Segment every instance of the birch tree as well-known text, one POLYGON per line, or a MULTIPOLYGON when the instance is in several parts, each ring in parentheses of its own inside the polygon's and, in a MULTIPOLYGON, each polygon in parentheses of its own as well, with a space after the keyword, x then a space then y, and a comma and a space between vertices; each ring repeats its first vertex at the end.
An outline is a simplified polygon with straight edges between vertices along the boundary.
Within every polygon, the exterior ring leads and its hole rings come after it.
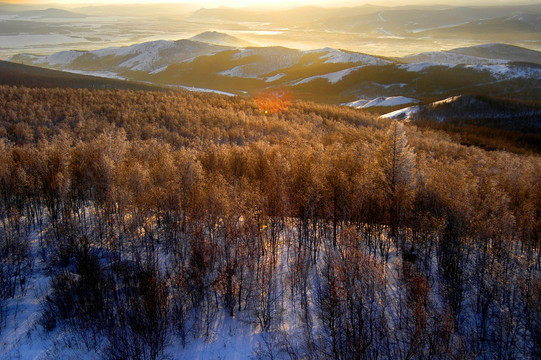
POLYGON ((415 164, 415 155, 408 144, 404 128, 401 123, 394 121, 389 129, 379 150, 378 158, 379 168, 381 172, 381 178, 382 188, 388 210, 389 222, 391 233, 394 238, 397 234, 397 230, 401 225, 411 201, 415 186, 414 168, 415 164))

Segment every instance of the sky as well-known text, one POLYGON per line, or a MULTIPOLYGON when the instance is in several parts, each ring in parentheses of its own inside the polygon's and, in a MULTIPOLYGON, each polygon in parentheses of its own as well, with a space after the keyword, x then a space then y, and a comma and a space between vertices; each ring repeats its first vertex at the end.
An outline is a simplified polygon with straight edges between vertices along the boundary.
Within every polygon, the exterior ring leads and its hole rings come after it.
POLYGON ((539 3, 541 0, 340 0, 336 1, 326 0, 264 0, 256 2, 252 0, 159 0, 155 1, 141 0, 97 0, 93 1, 85 0, 0 0, 0 2, 15 4, 63 4, 67 5, 88 4, 110 4, 151 3, 196 3, 208 6, 228 6, 232 7, 253 6, 257 4, 278 6, 281 5, 291 6, 304 5, 336 5, 340 4, 353 6, 368 3, 384 5, 434 4, 465 5, 475 6, 476 5, 493 5, 539 3))

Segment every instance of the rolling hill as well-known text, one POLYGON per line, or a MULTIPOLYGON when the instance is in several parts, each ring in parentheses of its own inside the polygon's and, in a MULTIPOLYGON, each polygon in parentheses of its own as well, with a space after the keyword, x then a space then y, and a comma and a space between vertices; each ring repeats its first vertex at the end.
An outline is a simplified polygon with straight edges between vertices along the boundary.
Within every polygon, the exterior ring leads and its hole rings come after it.
POLYGON ((384 118, 389 118, 415 120, 429 120, 442 123, 465 124, 489 127, 502 130, 541 134, 541 104, 537 102, 523 102, 505 98, 497 98, 484 96, 459 95, 428 104, 405 108, 382 116, 384 118))
POLYGON ((48 88, 87 88, 106 89, 129 90, 145 90, 162 91, 167 89, 163 86, 139 83, 101 77, 84 75, 19 64, 4 61, 0 61, 0 84, 5 85, 48 88))
POLYGON ((338 104, 364 99, 370 100, 380 97, 402 96, 431 101, 462 94, 486 94, 533 100, 541 96, 541 70, 537 64, 541 59, 541 52, 500 44, 491 44, 442 52, 424 53, 408 57, 391 59, 361 53, 329 48, 310 50, 300 50, 277 46, 269 47, 244 47, 241 39, 217 32, 205 32, 189 39, 174 41, 152 41, 124 47, 114 47, 90 51, 65 51, 46 56, 20 54, 12 57, 10 61, 91 75, 146 82, 163 86, 179 86, 212 89, 240 95, 252 94, 265 89, 282 88, 289 89, 298 98, 338 104), (238 46, 224 46, 223 43, 236 43, 238 46))

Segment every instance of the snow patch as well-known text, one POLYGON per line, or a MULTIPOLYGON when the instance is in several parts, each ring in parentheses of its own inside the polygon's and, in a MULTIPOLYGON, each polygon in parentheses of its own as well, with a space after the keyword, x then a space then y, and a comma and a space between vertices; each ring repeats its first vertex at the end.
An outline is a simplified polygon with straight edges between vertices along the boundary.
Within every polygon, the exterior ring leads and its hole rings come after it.
POLYGON ((132 55, 151 54, 155 54, 162 50, 174 47, 175 43, 171 41, 161 40, 152 41, 125 47, 112 47, 91 51, 90 53, 98 57, 113 56, 127 56, 132 55))
POLYGON ((541 79, 541 69, 537 68, 526 67, 507 65, 470 65, 465 67, 480 71, 489 72, 494 78, 501 79, 530 78, 535 79, 541 79))
POLYGON ((411 119, 411 117, 420 111, 421 107, 419 106, 411 106, 413 107, 409 107, 391 112, 380 116, 380 118, 390 119, 401 120, 407 120, 411 119))
POLYGON ((281 73, 278 74, 271 77, 269 77, 264 81, 269 82, 273 82, 278 80, 285 76, 287 74, 281 73))
MULTIPOLYGON (((404 69, 409 72, 422 72, 426 70, 431 67, 438 66, 445 66, 445 64, 441 64, 430 62, 423 62, 421 63, 403 64, 399 66, 400 69, 404 69)), ((448 65, 446 66, 452 67, 455 65, 448 65)))
POLYGON ((370 101, 371 100, 364 99, 360 99, 355 101, 347 103, 343 103, 342 105, 354 108, 363 108, 361 107, 370 101))
POLYGON ((232 77, 250 78, 254 78, 258 76, 256 75, 250 75, 246 73, 245 69, 247 65, 240 65, 231 69, 223 71, 218 73, 220 75, 232 77))
POLYGON ((466 55, 458 53, 443 51, 437 51, 435 52, 425 52, 415 55, 406 56, 402 59, 410 63, 432 63, 440 65, 457 65, 461 64, 474 65, 505 64, 509 61, 501 59, 491 59, 469 55, 466 55))
POLYGON ((378 97, 370 101, 362 106, 362 108, 377 107, 390 107, 420 102, 416 99, 402 96, 395 96, 393 97, 378 97))
POLYGON ((244 78, 257 78, 263 75, 271 73, 281 69, 288 68, 297 64, 302 56, 300 51, 285 49, 287 50, 282 50, 274 48, 260 48, 258 49, 248 49, 240 50, 232 56, 232 60, 239 60, 248 56, 257 55, 257 59, 249 63, 236 66, 230 69, 218 73, 219 75, 244 78))
POLYGON ((185 90, 195 92, 212 93, 229 96, 237 96, 234 94, 222 91, 211 89, 201 88, 186 86, 180 85, 177 87, 179 87, 185 90))
POLYGON ((401 96, 394 96, 392 97, 379 97, 369 100, 365 99, 361 99, 356 101, 344 104, 344 105, 355 108, 359 109, 359 108, 382 107, 390 107, 408 104, 417 103, 419 102, 419 100, 412 98, 401 96))
POLYGON ((391 61, 383 59, 373 56, 365 54, 359 53, 349 52, 331 48, 325 48, 321 49, 307 51, 304 53, 324 53, 326 54, 320 57, 327 60, 323 63, 360 63, 364 65, 384 65, 392 63, 391 61))
POLYGON ((251 56, 256 55, 256 51, 253 49, 242 49, 240 50, 232 56, 233 61, 234 60, 238 60, 251 56))
POLYGON ((114 72, 108 71, 89 71, 79 70, 69 69, 65 69, 62 71, 83 75, 101 77, 106 78, 124 80, 128 80, 114 72))
POLYGON ((334 84, 342 80, 342 78, 357 70, 361 69, 364 66, 359 66, 355 67, 339 71, 323 75, 318 75, 307 78, 294 83, 293 86, 299 85, 303 84, 308 83, 317 79, 326 79, 329 83, 334 84))
POLYGON ((78 51, 62 51, 48 56, 37 59, 36 63, 41 64, 46 63, 50 65, 67 65, 74 61, 78 58, 84 54, 84 52, 78 51))
POLYGON ((170 65, 165 65, 165 66, 158 68, 157 69, 150 72, 148 73, 151 74, 157 74, 166 70, 169 66, 170 65))

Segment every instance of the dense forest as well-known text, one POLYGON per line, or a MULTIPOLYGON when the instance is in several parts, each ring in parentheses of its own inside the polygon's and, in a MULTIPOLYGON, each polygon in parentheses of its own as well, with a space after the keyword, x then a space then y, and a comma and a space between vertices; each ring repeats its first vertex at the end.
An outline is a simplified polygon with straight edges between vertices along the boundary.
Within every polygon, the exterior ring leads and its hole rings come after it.
POLYGON ((461 145, 444 132, 377 118, 359 110, 295 101, 288 108, 270 112, 252 99, 199 93, 68 89, 38 89, 0 85, 0 335, 7 322, 10 300, 29 291, 28 280, 39 267, 45 270, 50 285, 42 299, 38 325, 47 333, 62 327, 74 337, 70 345, 109 359, 149 359, 174 358, 167 347, 176 341, 185 346, 199 338, 211 339, 216 318, 224 315, 245 324, 259 337, 252 356, 261 359, 530 359, 541 358, 541 157, 536 154, 516 154, 461 145))

